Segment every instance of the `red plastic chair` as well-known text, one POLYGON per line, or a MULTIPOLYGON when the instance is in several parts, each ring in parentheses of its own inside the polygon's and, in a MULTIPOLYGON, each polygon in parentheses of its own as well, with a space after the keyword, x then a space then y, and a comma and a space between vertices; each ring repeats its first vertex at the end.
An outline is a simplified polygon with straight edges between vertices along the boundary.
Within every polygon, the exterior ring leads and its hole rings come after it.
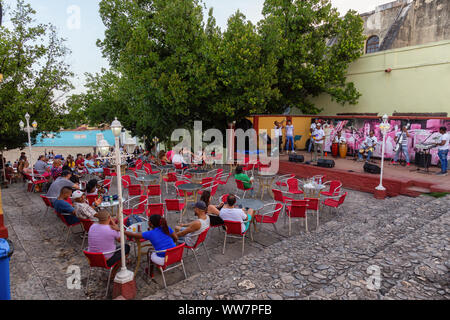
POLYGON ((306 213, 308 201, 306 200, 293 200, 290 205, 286 205, 286 214, 288 215, 289 221, 289 236, 291 236, 291 218, 301 218, 305 219, 306 231, 308 231, 307 219, 307 215, 306 213))
POLYGON ((124 189, 127 189, 131 184, 131 179, 129 175, 123 175, 122 178, 122 185, 124 189))
POLYGON ((64 242, 64 246, 66 244, 70 233, 72 232, 72 228, 73 228, 76 226, 81 224, 81 222, 80 221, 73 223, 75 224, 70 224, 66 221, 65 217, 67 216, 71 216, 75 217, 75 216, 69 213, 59 213, 55 210, 56 215, 58 216, 63 223, 67 229, 67 232, 66 237, 64 242))
POLYGON ((244 200, 246 192, 250 190, 253 190, 253 187, 251 187, 247 189, 244 186, 243 182, 241 180, 235 179, 236 185, 238 190, 244 191, 243 192, 243 197, 242 197, 244 200))
MULTIPOLYGON (((225 194, 221 196, 220 199, 221 202, 225 203, 227 202, 227 198, 229 194, 225 194)), ((240 199, 237 195, 236 197, 235 195, 236 199, 240 199)))
POLYGON ((178 199, 165 199, 166 209, 168 213, 171 212, 179 213, 180 215, 180 223, 182 222, 182 218, 184 213, 185 204, 178 199))
POLYGON ((321 194, 322 195, 329 197, 331 197, 339 195, 342 185, 342 184, 340 181, 336 180, 331 180, 333 181, 328 181, 323 184, 325 185, 329 184, 329 190, 327 191, 322 191, 321 194))
POLYGON ((140 170, 141 170, 143 165, 143 161, 139 159, 139 160, 136 161, 135 166, 136 167, 130 167, 127 169, 133 171, 140 170))
POLYGON ((221 185, 225 185, 227 184, 229 179, 232 174, 231 171, 228 175, 226 174, 216 175, 215 180, 217 182, 221 185), (224 177, 226 177, 225 181, 224 179, 223 181, 224 177))
MULTIPOLYGON (((177 196, 184 198, 185 194, 185 192, 181 190, 178 189, 179 184, 180 185, 190 183, 186 181, 178 181, 176 182, 175 183, 175 187, 177 191, 177 196)), ((193 192, 187 192, 187 196, 190 197, 194 196, 193 195, 193 192)))
POLYGON ((291 178, 295 178, 295 174, 286 174, 288 175, 283 175, 278 177, 275 183, 279 188, 285 187, 286 188, 288 187, 287 180, 291 178))
POLYGON ((164 204, 162 203, 151 203, 153 204, 148 203, 147 206, 147 211, 146 213, 149 218, 152 215, 159 215, 162 217, 166 216, 165 215, 164 204))
MULTIPOLYGON (((48 197, 43 195, 40 195, 40 196, 44 202, 47 208, 46 209, 45 216, 48 212, 49 208, 53 208, 52 202, 50 200, 51 198, 48 197)), ((52 199, 56 199, 56 197, 52 198, 52 199)))
POLYGON ((88 219, 83 219, 79 218, 81 225, 83 229, 83 238, 81 248, 83 248, 86 237, 88 234, 90 228, 94 223, 92 220, 88 219))
POLYGON ((32 177, 32 176, 25 173, 22 173, 26 180, 28 180, 28 184, 27 191, 30 192, 34 192, 36 187, 36 185, 41 185, 48 182, 48 180, 42 176, 35 174, 34 177, 34 181, 32 177))
POLYGON ((159 203, 163 202, 162 201, 162 197, 161 186, 159 185, 149 185, 147 188, 147 194, 148 198, 159 198, 159 203))
POLYGON ((105 296, 107 298, 111 278, 111 274, 114 267, 120 263, 120 260, 119 260, 111 266, 108 266, 106 261, 105 254, 109 254, 114 253, 121 250, 119 248, 115 250, 110 252, 97 253, 91 252, 86 251, 88 250, 83 250, 83 252, 87 259, 90 267, 86 286, 86 290, 88 293, 89 289, 89 282, 92 268, 100 268, 104 269, 109 270, 108 281, 105 296))
POLYGON ((198 260, 196 252, 199 248, 200 245, 203 245, 203 247, 206 253, 208 261, 210 260, 209 254, 206 247, 205 242, 206 237, 208 232, 210 228, 205 229, 200 235, 199 234, 196 242, 193 247, 186 245, 185 244, 185 248, 191 250, 193 253, 197 263, 200 270, 201 272, 202 270, 200 264, 198 260))
POLYGON ((109 176, 113 177, 118 175, 117 174, 116 172, 113 172, 109 169, 111 168, 103 168, 103 172, 105 177, 109 176))
POLYGON ((338 196, 326 198, 322 203, 322 204, 330 208, 332 208, 336 209, 336 214, 338 213, 340 208, 344 202, 347 195, 347 191, 343 194, 338 196))
POLYGON ((291 179, 287 179, 286 182, 288 186, 288 193, 290 193, 294 195, 303 194, 303 191, 299 189, 298 179, 294 178, 289 178, 291 179))
POLYGON ((146 210, 146 206, 148 202, 147 196, 145 195, 139 195, 141 196, 136 196, 127 200, 123 203, 124 207, 126 206, 127 206, 126 210, 125 207, 123 210, 123 214, 128 216, 131 215, 138 215, 143 214, 146 210), (134 205, 130 208, 129 206, 132 201, 138 198, 139 198, 139 203, 134 205))
POLYGON ((151 165, 152 164, 147 163, 145 164, 144 165, 144 169, 147 174, 157 174, 161 172, 159 171, 153 171, 153 169, 151 165))
POLYGON ((166 177, 163 177, 163 181, 165 182, 166 186, 166 193, 168 193, 168 186, 169 184, 175 187, 174 183, 178 181, 178 180, 177 176, 175 172, 169 172, 166 177))
POLYGON ((318 198, 304 198, 304 200, 307 200, 307 212, 310 211, 315 212, 317 221, 316 231, 318 229, 319 225, 319 208, 320 202, 318 198))
POLYGON ((254 218, 256 222, 261 224, 261 228, 263 223, 272 225, 277 233, 279 234, 276 225, 279 216, 284 206, 282 203, 272 203, 264 206, 254 217, 254 218), (273 207, 274 209, 264 213, 264 209, 268 207, 273 207))
MULTIPOLYGON (((156 251, 153 252, 160 253, 165 252, 165 261, 164 265, 155 264, 158 268, 161 272, 165 289, 167 286, 165 278, 164 273, 168 271, 181 266, 186 280, 187 278, 183 260, 183 254, 185 245, 184 243, 172 248, 166 250, 156 251)), ((151 260, 151 255, 152 251, 148 249, 148 272, 150 272, 150 264, 154 264, 151 260)))
POLYGON ((102 187, 108 191, 109 193, 110 186, 111 188, 112 180, 113 179, 104 179, 102 183, 102 187))
POLYGON ((128 188, 128 199, 131 197, 143 195, 144 193, 144 191, 141 185, 139 184, 130 184, 128 188))
POLYGON ((86 198, 88 202, 89 205, 91 206, 93 202, 94 202, 98 199, 99 195, 87 195, 86 198))
POLYGON ((251 230, 250 226, 245 232, 242 232, 242 223, 238 221, 234 221, 224 220, 224 223, 226 230, 224 239, 223 254, 225 254, 226 244, 227 237, 234 238, 242 239, 242 256, 244 255, 245 237, 246 233, 250 230, 251 239, 253 240, 252 234, 250 228, 251 230))

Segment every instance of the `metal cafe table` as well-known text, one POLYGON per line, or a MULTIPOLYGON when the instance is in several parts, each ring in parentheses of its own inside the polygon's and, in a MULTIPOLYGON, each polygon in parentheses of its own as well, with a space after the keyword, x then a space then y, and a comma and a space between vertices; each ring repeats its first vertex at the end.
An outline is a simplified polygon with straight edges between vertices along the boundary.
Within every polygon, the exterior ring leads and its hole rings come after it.
POLYGON ((201 182, 204 177, 206 177, 209 172, 209 170, 201 169, 191 169, 186 171, 189 172, 187 173, 193 174, 193 178, 191 180, 195 182, 201 182))
POLYGON ((256 176, 258 180, 259 184, 259 191, 257 192, 261 192, 261 200, 263 199, 265 190, 269 191, 269 193, 273 199, 272 186, 274 181, 277 176, 275 173, 263 172, 259 171, 256 176))
POLYGON ((177 185, 179 186, 177 188, 183 192, 184 196, 184 204, 185 204, 182 215, 183 216, 187 209, 187 203, 190 202, 195 202, 197 198, 198 191, 202 188, 202 184, 192 183, 188 183, 186 184, 177 185), (192 192, 193 194, 192 196, 188 196, 188 192, 192 192))
MULTIPOLYGON (((255 212, 256 213, 264 207, 264 202, 260 200, 256 199, 237 199, 236 204, 238 206, 246 210, 249 209, 253 209, 255 212)), ((256 226, 256 222, 253 218, 251 222, 252 223, 253 223, 255 230, 256 233, 257 231, 256 226)))
POLYGON ((143 176, 139 176, 136 178, 135 178, 138 182, 142 183, 141 184, 145 189, 145 185, 147 185, 154 181, 159 181, 160 179, 160 175, 159 173, 157 174, 152 174, 143 176))
MULTIPOLYGON (((137 260, 136 267, 134 273, 134 277, 136 277, 137 272, 139 269, 141 260, 142 252, 142 248, 148 247, 152 246, 150 242, 144 239, 134 239, 133 237, 132 241, 135 241, 137 246, 137 260), (143 242, 149 242, 144 244, 143 243, 143 242)), ((128 227, 126 227, 126 231, 127 231, 135 233, 141 233, 149 231, 148 222, 149 221, 141 221, 143 222, 136 223, 128 227)))

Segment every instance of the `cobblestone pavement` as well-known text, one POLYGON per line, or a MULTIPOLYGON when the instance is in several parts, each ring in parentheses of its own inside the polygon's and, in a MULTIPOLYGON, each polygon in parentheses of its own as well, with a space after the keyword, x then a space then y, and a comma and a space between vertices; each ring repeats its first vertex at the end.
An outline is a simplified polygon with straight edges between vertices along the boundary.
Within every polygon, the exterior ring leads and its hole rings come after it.
MULTIPOLYGON (((269 225, 254 234, 254 241, 245 240, 245 256, 241 259, 241 241, 232 239, 227 245, 226 253, 222 256, 223 232, 218 228, 208 234, 207 247, 211 257, 209 262, 203 251, 199 251, 203 272, 199 272, 197 265, 191 254, 184 257, 189 279, 185 280, 180 269, 167 272, 168 289, 162 289, 162 279, 157 271, 154 281, 148 281, 144 274, 145 258, 136 277, 138 292, 137 299, 412 299, 450 299, 448 269, 450 265, 449 252, 450 196, 440 199, 424 196, 417 198, 399 197, 383 200, 375 200, 371 194, 350 191, 343 210, 337 215, 325 209, 321 211, 320 226, 316 231, 315 217, 307 221, 311 232, 306 233, 300 222, 294 222, 292 238, 287 237, 287 229, 281 216, 277 224, 280 234, 275 233, 269 225), (378 284, 374 280, 378 269, 381 274, 380 289, 367 290, 367 283, 378 284), (367 272, 368 266, 375 266, 372 276, 367 272)), ((89 294, 85 292, 88 270, 88 264, 81 250, 81 238, 77 235, 72 235, 64 247, 65 231, 63 225, 52 212, 48 212, 38 194, 27 193, 20 182, 2 191, 3 205, 6 225, 15 247, 15 252, 11 260, 12 299, 103 299, 106 286, 106 273, 97 270, 91 277, 89 294), (67 270, 72 264, 81 268, 81 289, 67 289, 67 270)), ((229 183, 220 189, 219 194, 236 190, 231 178, 229 183)), ((128 268, 134 271, 136 261, 132 248, 128 268)), ((169 215, 169 224, 175 227, 178 217, 169 215)), ((191 210, 187 215, 188 220, 194 218, 191 210)), ((266 194, 264 202, 270 202, 270 197, 266 194)))

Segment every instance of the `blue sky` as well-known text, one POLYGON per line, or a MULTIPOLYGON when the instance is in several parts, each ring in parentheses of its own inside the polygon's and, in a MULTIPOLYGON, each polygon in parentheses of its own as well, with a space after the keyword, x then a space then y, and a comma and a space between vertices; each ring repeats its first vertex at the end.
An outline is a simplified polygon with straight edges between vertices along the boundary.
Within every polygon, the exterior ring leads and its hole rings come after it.
MULTIPOLYGON (((60 36, 68 40, 66 45, 71 49, 72 53, 67 61, 71 66, 73 71, 76 75, 73 81, 76 88, 73 93, 84 91, 84 72, 94 73, 100 71, 102 67, 108 68, 107 60, 103 59, 100 51, 95 44, 97 39, 103 39, 104 27, 98 13, 98 6, 99 0, 26 0, 37 12, 37 21, 45 23, 49 22, 56 26, 60 36), (73 23, 77 8, 79 9, 80 24, 78 29, 73 23), (75 27, 70 27, 71 22, 75 27), (75 6, 75 10, 69 11, 75 6)), ((213 7, 217 23, 223 29, 226 25, 228 17, 238 9, 245 14, 248 19, 255 23, 262 18, 261 11, 263 6, 264 0, 203 0, 207 7, 213 7)), ((361 13, 372 10, 378 5, 389 2, 389 0, 330 0, 342 15, 349 9, 354 9, 361 13)), ((16 2, 15 0, 3 0, 7 5, 14 7, 16 2)), ((4 24, 8 26, 7 18, 4 24)))

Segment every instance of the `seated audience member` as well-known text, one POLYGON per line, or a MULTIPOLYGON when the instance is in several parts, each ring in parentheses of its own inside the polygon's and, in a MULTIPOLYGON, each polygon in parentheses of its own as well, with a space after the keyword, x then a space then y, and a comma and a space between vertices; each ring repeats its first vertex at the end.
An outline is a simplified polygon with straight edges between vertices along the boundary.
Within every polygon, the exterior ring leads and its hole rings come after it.
MULTIPOLYGON (((243 173, 243 167, 240 165, 238 165, 235 170, 235 174, 234 176, 236 180, 239 180, 243 182, 244 188, 248 189, 252 187, 253 179, 254 178, 250 178, 247 174, 243 173)), ((254 189, 250 190, 252 196, 253 196, 254 190, 252 190, 254 189)))
POLYGON ((38 159, 34 166, 35 170, 39 173, 38 174, 44 177, 47 177, 51 175, 50 170, 51 170, 46 161, 46 159, 44 155, 40 155, 38 159))
POLYGON ((19 161, 18 168, 18 172, 22 174, 31 174, 31 170, 28 160, 27 162, 27 158, 24 154, 19 161))
POLYGON ((102 203, 102 198, 100 197, 93 202, 91 207, 88 203, 85 195, 82 191, 78 190, 77 190, 72 193, 73 206, 75 210, 75 215, 79 218, 84 219, 88 219, 92 220, 93 218, 97 217, 97 213, 95 209, 102 203))
POLYGON ((98 181, 95 179, 90 179, 86 185, 86 191, 87 195, 96 195, 98 194, 97 185, 98 181))
POLYGON ((72 156, 70 155, 69 155, 66 160, 64 164, 65 165, 69 167, 70 169, 74 169, 75 167, 75 162, 72 156))
POLYGON ((64 218, 69 225, 71 225, 79 222, 79 220, 75 215, 75 210, 74 208, 68 201, 72 194, 72 189, 68 187, 63 187, 61 190, 59 197, 53 202, 53 204, 55 211, 61 214, 63 213, 66 214, 71 214, 71 216, 64 216, 64 218))
POLYGON ((164 165, 168 163, 170 163, 170 161, 168 159, 164 150, 161 150, 158 155, 157 163, 160 165, 164 165))
MULTIPOLYGON (((116 244, 116 241, 119 242, 120 238, 119 228, 116 223, 112 220, 108 211, 104 210, 100 210, 97 214, 98 223, 93 224, 90 228, 88 234, 88 251, 94 253, 99 252, 103 253, 108 252, 113 252, 104 254, 108 266, 112 266, 117 262, 121 260, 121 252, 119 249, 121 244, 116 244)), ((122 263, 118 263, 112 272, 112 279, 120 267, 122 263)), ((125 253, 128 255, 130 248, 129 244, 125 244, 125 253)))
POLYGON ((51 170, 51 174, 54 180, 55 180, 61 175, 62 171, 62 164, 61 160, 57 159, 56 158, 53 162, 53 164, 51 170))
POLYGON ((189 167, 189 166, 183 156, 183 150, 180 150, 179 153, 174 154, 172 158, 172 163, 175 164, 181 164, 183 169, 189 167))
POLYGON ((210 221, 209 217, 206 213, 207 208, 206 204, 202 201, 198 201, 194 206, 194 212, 198 219, 191 222, 187 224, 182 224, 174 228, 177 233, 178 241, 181 242, 185 242, 189 246, 194 246, 196 242, 199 235, 210 226, 210 221))
POLYGON ((200 200, 203 201, 206 205, 207 209, 207 213, 210 219, 210 225, 213 226, 223 225, 224 221, 219 217, 220 213, 220 209, 225 205, 222 203, 217 207, 211 204, 210 203, 211 199, 211 195, 209 190, 205 190, 202 194, 200 200))
POLYGON ((79 187, 78 183, 75 183, 70 180, 73 174, 69 171, 64 171, 60 174, 62 175, 56 179, 50 186, 48 190, 46 195, 52 203, 59 196, 60 192, 63 187, 67 187, 75 189, 79 189, 79 187))
POLYGON ((93 156, 91 154, 87 154, 86 157, 86 161, 85 159, 84 164, 89 174, 97 174, 99 175, 103 173, 103 168, 99 168, 95 165, 93 156))
POLYGON ((9 163, 5 164, 5 170, 6 180, 10 181, 12 180, 16 180, 14 170, 10 165, 11 164, 7 164, 9 163))
MULTIPOLYGON (((159 251, 166 250, 172 248, 176 246, 175 242, 179 239, 176 234, 167 224, 167 220, 159 215, 151 215, 149 219, 148 224, 151 230, 146 232, 140 233, 134 233, 127 231, 124 232, 128 237, 132 237, 138 239, 145 239, 151 242, 152 246, 154 247, 155 251, 159 251)), ((154 264, 160 265, 164 265, 165 259, 165 252, 153 252, 151 255, 150 276, 153 277, 153 272, 154 264)))
POLYGON ((242 222, 242 232, 247 231, 250 225, 250 221, 253 219, 255 212, 253 209, 248 209, 248 212, 240 208, 235 207, 236 202, 236 198, 233 194, 229 194, 227 198, 227 202, 220 211, 220 217, 224 220, 242 222))
POLYGON ((77 154, 77 158, 75 162, 75 165, 78 171, 81 172, 83 171, 85 167, 84 165, 84 161, 85 161, 82 154, 77 154))

